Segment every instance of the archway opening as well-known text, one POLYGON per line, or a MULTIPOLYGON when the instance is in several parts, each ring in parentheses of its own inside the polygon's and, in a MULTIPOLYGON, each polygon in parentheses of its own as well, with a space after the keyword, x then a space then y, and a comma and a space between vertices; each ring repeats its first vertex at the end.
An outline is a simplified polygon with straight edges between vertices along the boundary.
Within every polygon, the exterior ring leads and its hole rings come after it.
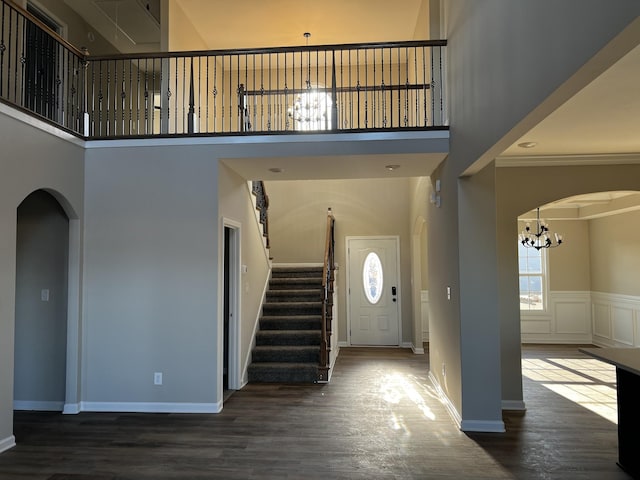
POLYGON ((39 410, 62 411, 65 403, 66 383, 68 288, 69 244, 69 219, 60 203, 49 193, 43 190, 36 190, 24 199, 17 209, 16 266, 15 328, 14 359, 14 410, 39 410))

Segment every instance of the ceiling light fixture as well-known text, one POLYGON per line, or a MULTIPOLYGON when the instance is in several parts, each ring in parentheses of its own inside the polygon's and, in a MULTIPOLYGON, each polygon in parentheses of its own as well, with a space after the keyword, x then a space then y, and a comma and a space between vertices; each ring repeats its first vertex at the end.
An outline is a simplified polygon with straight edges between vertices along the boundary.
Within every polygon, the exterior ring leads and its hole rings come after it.
POLYGON ((282 173, 284 170, 282 168, 276 167, 272 167, 268 169, 268 170, 273 173, 282 173))
POLYGON ((539 250, 543 248, 551 248, 556 247, 563 243, 563 236, 557 233, 554 234, 555 242, 552 240, 552 236, 549 230, 549 225, 543 220, 540 219, 540 209, 537 207, 536 224, 536 230, 533 231, 529 222, 527 222, 525 228, 519 236, 519 241, 523 246, 539 250))
POLYGON ((528 142, 524 142, 520 143, 517 145, 518 147, 527 149, 529 148, 533 148, 537 146, 537 142, 529 141, 528 142))
POLYGON ((389 171, 393 171, 401 167, 397 164, 389 164, 391 165, 386 165, 385 168, 386 169, 389 171))

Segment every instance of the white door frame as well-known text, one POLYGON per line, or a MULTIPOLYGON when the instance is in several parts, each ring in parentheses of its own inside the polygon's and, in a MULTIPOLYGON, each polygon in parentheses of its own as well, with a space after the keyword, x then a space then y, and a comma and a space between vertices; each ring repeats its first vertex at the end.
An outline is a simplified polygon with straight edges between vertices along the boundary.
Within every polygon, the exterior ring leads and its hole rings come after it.
POLYGON ((348 291, 350 284, 350 242, 353 240, 394 240, 396 244, 397 286, 399 294, 397 297, 398 315, 398 347, 402 347, 402 294, 400 253, 400 237, 397 235, 380 235, 378 236, 373 235, 369 236, 345 236, 346 268, 346 288, 345 286, 346 302, 347 330, 347 345, 351 347, 351 317, 350 308, 351 296, 348 291))
POLYGON ((228 371, 228 383, 229 389, 237 390, 242 386, 240 374, 240 322, 241 314, 240 310, 241 254, 241 223, 228 218, 222 217, 219 241, 219 260, 218 329, 218 387, 220 404, 222 404, 223 388, 224 347, 224 254, 225 228, 229 228, 231 232, 229 245, 230 265, 229 277, 230 295, 230 311, 232 315, 229 325, 229 350, 227 354, 229 358, 228 371))

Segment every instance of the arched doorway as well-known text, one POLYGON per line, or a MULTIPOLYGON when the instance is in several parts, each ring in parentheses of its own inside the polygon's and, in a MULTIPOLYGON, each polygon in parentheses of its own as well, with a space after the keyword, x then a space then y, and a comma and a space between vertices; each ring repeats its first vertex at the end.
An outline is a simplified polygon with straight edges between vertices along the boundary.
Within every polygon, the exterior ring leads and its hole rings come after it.
POLYGON ((17 209, 16 265, 15 332, 14 357, 14 409, 19 410, 49 410, 62 411, 65 403, 66 384, 69 252, 69 218, 60 204, 52 195, 43 190, 36 190, 24 199, 17 209))

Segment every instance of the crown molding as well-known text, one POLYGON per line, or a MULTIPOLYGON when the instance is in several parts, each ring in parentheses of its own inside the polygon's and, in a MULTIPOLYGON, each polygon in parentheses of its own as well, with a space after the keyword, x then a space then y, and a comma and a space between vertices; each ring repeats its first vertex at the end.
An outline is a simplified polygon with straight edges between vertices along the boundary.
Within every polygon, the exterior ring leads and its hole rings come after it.
POLYGON ((610 154, 558 155, 541 155, 519 156, 500 156, 496 158, 496 167, 538 167, 561 166, 586 166, 591 165, 634 164, 640 163, 640 152, 636 153, 610 154))

